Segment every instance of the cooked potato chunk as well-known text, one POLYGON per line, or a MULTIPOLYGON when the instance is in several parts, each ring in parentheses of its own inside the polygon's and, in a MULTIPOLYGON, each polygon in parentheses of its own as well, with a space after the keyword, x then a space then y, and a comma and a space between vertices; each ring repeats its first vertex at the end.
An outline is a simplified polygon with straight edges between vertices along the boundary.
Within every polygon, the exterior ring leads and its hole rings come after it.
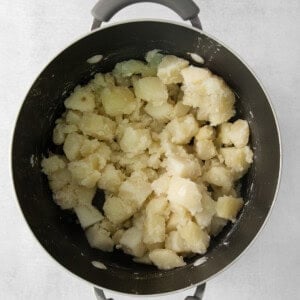
POLYGON ((119 197, 120 197, 125 200, 126 199, 130 201, 135 204, 139 209, 143 204, 152 191, 151 185, 148 180, 144 177, 138 172, 137 172, 135 173, 134 173, 127 179, 122 183, 119 189, 119 197))
POLYGON ((80 149, 80 153, 82 157, 85 157, 97 151, 97 150, 101 145, 97 139, 91 139, 85 138, 82 143, 80 149))
POLYGON ((164 84, 179 83, 181 83, 183 79, 182 80, 181 70, 186 67, 188 66, 189 62, 186 60, 177 57, 173 55, 167 55, 162 58, 162 60, 158 66, 157 72, 157 76, 161 79, 164 84))
POLYGON ((143 236, 142 231, 141 229, 134 227, 130 228, 124 232, 120 240, 120 244, 125 253, 138 257, 143 257, 146 251, 146 248, 142 240, 143 236))
POLYGON ((144 110, 146 111, 147 115, 148 114, 153 118, 160 121, 165 122, 166 122, 171 119, 172 114, 173 110, 173 106, 170 103, 166 102, 158 106, 155 105, 150 102, 145 106, 144 110))
POLYGON ((86 230, 86 236, 89 243, 92 248, 96 248, 101 250, 104 251, 111 252, 113 251, 114 243, 110 236, 109 232, 100 227, 100 226, 99 222, 86 230))
POLYGON ((181 205, 187 209, 192 215, 202 211, 201 200, 202 196, 197 186, 197 184, 190 180, 178 177, 172 177, 170 181, 168 192, 168 200, 173 203, 181 205))
POLYGON ((49 185, 52 191, 55 192, 59 191, 60 190, 65 186, 70 183, 71 183, 72 179, 70 171, 66 168, 65 168, 54 172, 48 175, 49 185))
MULTIPOLYGON (((199 85, 203 83, 206 79, 212 76, 212 74, 209 70, 205 68, 201 68, 192 66, 188 66, 188 67, 181 70, 181 74, 183 77, 183 81, 185 86, 199 85)), ((192 106, 191 104, 187 104, 192 106)))
POLYGON ((88 160, 84 159, 84 160, 75 161, 71 162, 68 164, 68 168, 71 173, 72 177, 77 184, 90 188, 94 187, 100 178, 101 177, 101 173, 97 170, 94 169, 93 166, 88 160))
POLYGON ((222 79, 213 75, 207 70, 200 68, 194 68, 188 67, 181 72, 184 79, 183 92, 184 90, 183 103, 199 109, 198 110, 197 119, 201 121, 209 121, 214 126, 218 125, 230 119, 235 113, 234 107, 235 97, 233 93, 222 79))
POLYGON ((186 248, 195 253, 204 254, 206 251, 209 244, 210 238, 208 234, 204 231, 195 223, 191 221, 184 226, 182 226, 178 228, 178 232, 181 237, 184 241, 186 246, 186 248))
POLYGON ((218 143, 228 146, 232 144, 230 135, 232 123, 226 122, 224 123, 223 123, 219 126, 218 127, 218 132, 217 139, 218 143))
POLYGON ((247 121, 239 119, 233 123, 230 129, 230 133, 229 135, 230 139, 236 148, 241 148, 247 145, 248 144, 249 136, 249 126, 247 121))
POLYGON ((88 188, 71 183, 66 185, 61 189, 56 192, 54 192, 53 197, 54 201, 63 209, 70 209, 78 205, 79 204, 91 204, 91 203, 96 191, 95 188, 88 188))
POLYGON ((182 206, 172 203, 170 204, 172 212, 168 220, 166 230, 167 228, 167 232, 174 231, 172 230, 177 230, 178 226, 185 226, 192 218, 191 214, 182 206))
POLYGON ((161 215, 153 213, 147 213, 144 224, 143 239, 144 243, 147 243, 151 244, 153 243, 164 242, 165 238, 165 217, 161 215))
POLYGON ((69 124, 78 126, 81 119, 82 114, 81 113, 81 112, 74 110, 67 110, 66 117, 66 123, 69 124))
POLYGON ((151 145, 152 141, 150 131, 149 129, 136 129, 130 126, 125 129, 122 137, 119 144, 121 148, 124 152, 138 154, 138 153, 142 153, 144 151, 151 145))
POLYGON ((195 140, 213 140, 215 137, 215 131, 213 127, 208 125, 205 125, 200 128, 196 136, 195 135, 195 140))
POLYGON ((253 161, 253 153, 249 147, 247 146, 246 146, 242 148, 229 147, 225 148, 221 148, 220 151, 221 154, 224 158, 226 166, 230 168, 236 172, 245 172, 253 161))
POLYGON ((116 116, 124 114, 129 114, 133 112, 136 106, 135 98, 134 95, 129 88, 125 87, 119 87, 115 86, 111 88, 104 88, 101 93, 101 97, 103 106, 106 114, 110 116, 116 116))
POLYGON ((198 124, 194 118, 193 115, 190 114, 185 116, 178 118, 173 119, 172 121, 167 124, 166 129, 170 134, 171 136, 171 142, 177 144, 185 144, 189 143, 191 139, 197 132, 199 128, 198 124))
POLYGON ((233 177, 231 171, 229 170, 224 166, 220 165, 221 166, 214 166, 212 167, 204 174, 203 179, 207 182, 214 185, 221 187, 222 187, 226 190, 228 190, 232 187, 233 181, 233 177))
POLYGON ((99 139, 100 140, 107 140, 109 141, 113 139, 116 127, 116 124, 110 119, 106 117, 92 113, 84 113, 79 125, 80 130, 86 135, 94 137, 99 139))
POLYGON ((199 158, 202 160, 208 160, 216 156, 217 152, 214 144, 212 140, 206 139, 200 139, 195 142, 195 150, 197 154, 198 158, 199 158))
POLYGON ((103 219, 103 216, 100 211, 93 206, 91 205, 81 205, 74 207, 74 210, 83 229, 84 229, 93 225, 97 223, 103 219))
POLYGON ((160 269, 167 270, 174 268, 179 267, 186 265, 187 264, 183 261, 182 257, 178 256, 175 252, 169 249, 155 249, 149 253, 149 257, 150 259, 153 263, 155 265, 160 269))
POLYGON ((202 194, 202 204, 203 210, 195 215, 195 220, 196 222, 202 229, 208 227, 211 223, 213 217, 216 213, 216 203, 207 193, 203 191, 202 194))
POLYGON ((241 198, 237 198, 228 196, 224 196, 219 198, 216 204, 216 210, 217 216, 222 218, 232 220, 230 221, 234 222, 237 215, 243 205, 243 199, 241 198))
POLYGON ((107 191, 113 193, 117 193, 121 184, 125 178, 125 175, 119 170, 115 168, 113 164, 108 164, 102 171, 101 176, 98 181, 98 186, 99 188, 107 191))
POLYGON ((55 127, 53 131, 53 135, 52 137, 53 143, 57 145, 61 145, 64 143, 66 135, 73 132, 77 132, 78 131, 78 127, 76 125, 72 124, 58 123, 55 127))
POLYGON ((201 166, 197 159, 193 156, 188 157, 170 156, 166 158, 166 168, 168 172, 169 175, 177 176, 186 178, 190 178, 194 179, 200 176, 201 174, 201 166))
POLYGON ((47 175, 49 175, 55 172, 65 168, 66 164, 65 160, 60 156, 58 155, 51 155, 53 156, 49 156, 49 158, 43 158, 42 163, 41 161, 42 171, 47 175))
POLYGON ((64 103, 66 108, 80 111, 85 112, 91 112, 94 110, 95 106, 95 97, 94 95, 88 88, 79 86, 75 88, 74 93, 73 93, 66 99, 64 103))
POLYGON ((165 248, 168 249, 169 249, 177 253, 181 253, 190 251, 185 244, 185 242, 184 240, 177 231, 173 231, 169 232, 166 238, 165 244, 165 248))
POLYGON ((146 214, 149 215, 161 215, 167 217, 169 214, 168 202, 166 197, 153 197, 148 203, 146 207, 146 214))
POLYGON ((169 183, 171 178, 167 173, 163 173, 159 178, 152 182, 151 186, 155 193, 159 196, 164 194, 166 195, 168 191, 169 185, 169 183))
POLYGON ((130 218, 137 210, 137 208, 134 203, 127 199, 122 199, 118 197, 110 195, 105 196, 105 202, 103 208, 103 210, 105 214, 110 221, 115 224, 119 224, 130 218))
POLYGON ((80 159, 81 155, 80 152, 82 145, 84 141, 84 136, 77 133, 71 133, 69 134, 68 134, 65 140, 63 148, 65 154, 67 158, 71 161, 75 160, 80 159))
POLYGON ((167 102, 168 98, 168 93, 167 88, 158 77, 145 77, 136 81, 134 85, 134 89, 135 95, 139 98, 143 99, 144 101, 152 103, 154 105, 162 105, 162 104, 167 102))

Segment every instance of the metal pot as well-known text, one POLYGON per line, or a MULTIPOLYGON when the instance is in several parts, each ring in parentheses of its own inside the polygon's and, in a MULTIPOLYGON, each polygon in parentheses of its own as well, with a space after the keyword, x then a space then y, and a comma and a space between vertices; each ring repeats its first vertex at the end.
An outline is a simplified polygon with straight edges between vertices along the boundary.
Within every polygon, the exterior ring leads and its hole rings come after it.
MULTIPOLYGON (((37 78, 30 89, 21 108, 16 125, 13 141, 12 160, 13 178, 18 199, 25 218, 33 233, 48 253, 59 263, 74 274, 96 286, 124 293, 141 295, 166 293, 183 289, 202 284, 232 263, 251 243, 263 225, 268 215, 278 188, 281 162, 281 153, 279 131, 275 116, 269 100, 259 81, 240 58, 220 42, 203 32, 198 17, 199 9, 192 1, 170 0, 145 2, 156 2, 167 6, 175 11, 185 20, 190 20, 194 27, 185 26, 177 23, 154 20, 142 20, 121 23, 99 30, 94 30, 72 44, 55 57, 45 68, 37 78), (152 266, 136 264, 126 255, 117 250, 112 253, 106 253, 90 248, 80 227, 71 213, 62 210, 53 203, 46 176, 41 173, 40 166, 41 157, 54 147, 50 142, 55 119, 64 111, 63 101, 76 85, 88 82, 94 73, 110 71, 117 62, 132 58, 143 59, 145 53, 153 48, 185 58, 195 64, 188 53, 196 53, 205 59, 204 66, 224 78, 237 95, 237 116, 247 120, 250 124, 251 134, 250 141, 255 153, 253 165, 242 181, 241 193, 246 203, 237 221, 233 224, 226 226, 222 233, 213 240, 206 255, 206 261, 201 264, 196 263, 200 256, 190 258, 185 267, 167 271, 158 270, 152 266), (99 54, 103 55, 103 59, 97 64, 87 64, 87 59, 99 54), (107 269, 94 268, 91 261, 101 261, 107 269)), ((92 11, 95 18, 93 29, 100 25, 102 21, 107 21, 120 9, 130 4, 145 1, 131 0, 100 0, 92 11)), ((204 285, 198 288, 194 299, 200 299, 204 285)), ((97 290, 99 299, 105 299, 104 294, 97 290)), ((101 202, 103 197, 100 192, 95 199, 101 202)))

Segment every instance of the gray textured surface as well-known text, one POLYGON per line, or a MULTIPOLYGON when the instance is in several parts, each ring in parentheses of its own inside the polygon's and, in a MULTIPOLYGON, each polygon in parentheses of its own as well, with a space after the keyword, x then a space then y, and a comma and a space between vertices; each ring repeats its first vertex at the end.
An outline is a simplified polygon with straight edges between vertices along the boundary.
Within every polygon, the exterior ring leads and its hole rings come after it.
MULTIPOLYGON (((239 53, 255 71, 264 84, 271 97, 278 116, 281 129, 284 155, 282 182, 277 202, 267 225, 254 244, 232 267, 208 283, 205 299, 240 300, 252 299, 263 300, 300 299, 300 202, 297 194, 300 179, 299 140, 299 126, 300 103, 298 89, 300 85, 299 69, 300 65, 300 0, 228 1, 209 0, 211 1, 197 1, 201 8, 201 17, 204 28, 239 53)), ((0 4, 0 88, 1 92, 0 127, 0 188, 1 194, 0 211, 0 299, 95 299, 91 286, 61 269, 44 251, 33 238, 17 207, 11 181, 9 161, 10 143, 14 123, 24 96, 35 77, 46 63, 59 51, 74 39, 87 32, 91 24, 89 11, 95 2, 90 0, 51 1, 23 0, 10 1, 2 0, 0 4)), ((140 4, 126 9, 117 15, 112 21, 134 18, 161 18, 179 20, 175 14, 162 7, 152 4, 140 4)), ((181 299, 188 293, 177 293, 164 299, 181 299)), ((114 299, 131 299, 131 297, 118 296, 114 299)))

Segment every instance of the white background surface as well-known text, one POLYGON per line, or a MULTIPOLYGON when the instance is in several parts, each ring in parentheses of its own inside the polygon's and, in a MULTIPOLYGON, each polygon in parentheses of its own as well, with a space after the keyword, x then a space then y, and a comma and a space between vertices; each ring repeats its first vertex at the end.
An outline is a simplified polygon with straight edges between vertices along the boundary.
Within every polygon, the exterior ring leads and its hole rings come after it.
MULTIPOLYGON (((209 282, 204 299, 241 300, 251 299, 262 300, 300 299, 300 203, 299 199, 300 163, 299 157, 300 73, 300 0, 228 1, 209 0, 211 1, 197 1, 201 8, 201 20, 206 31, 212 34, 236 50, 256 72, 270 95, 277 113, 282 134, 283 154, 283 176, 277 202, 267 225, 254 244, 232 267, 209 282)), ((68 273, 58 266, 44 251, 33 237, 26 225, 17 206, 10 175, 10 147, 12 131, 18 110, 28 89, 38 73, 53 56, 75 39, 89 30, 91 23, 90 10, 95 1, 90 0, 53 0, 49 1, 37 0, 1 0, 0 5, 0 155, 0 189, 1 193, 0 212, 0 299, 95 299, 91 286, 68 273)), ((179 20, 175 13, 155 4, 140 4, 123 10, 112 21, 146 17, 179 20)), ((163 299, 183 299, 187 293, 178 293, 163 299)), ((112 295, 117 299, 132 299, 129 297, 112 295)))

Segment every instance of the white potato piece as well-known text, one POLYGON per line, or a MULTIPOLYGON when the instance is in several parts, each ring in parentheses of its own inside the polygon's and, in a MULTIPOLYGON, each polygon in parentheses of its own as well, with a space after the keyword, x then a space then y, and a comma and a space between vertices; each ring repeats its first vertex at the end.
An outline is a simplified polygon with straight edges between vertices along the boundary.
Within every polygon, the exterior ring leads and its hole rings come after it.
POLYGON ((201 227, 194 222, 190 221, 184 226, 182 226, 178 228, 178 232, 181 237, 184 241, 187 248, 190 251, 194 253, 204 254, 209 246, 210 238, 208 234, 200 228, 201 227))
POLYGON ((248 144, 249 136, 249 126, 247 121, 239 119, 233 123, 230 129, 229 137, 234 146, 238 148, 241 148, 247 145, 248 144))
POLYGON ((95 97, 92 91, 90 90, 86 87, 77 86, 74 91, 64 102, 65 107, 68 109, 76 110, 84 112, 91 112, 94 110, 95 106, 95 97))
POLYGON ((145 112, 155 119, 164 122, 166 122, 171 119, 172 114, 174 107, 173 109, 173 105, 167 102, 164 103, 158 106, 157 105, 153 105, 150 101, 144 108, 145 112))
POLYGON ((147 102, 151 102, 154 105, 162 105, 162 104, 167 102, 168 98, 168 93, 166 85, 164 85, 160 79, 156 77, 145 77, 138 80, 134 83, 134 90, 136 97, 142 99, 147 102))
POLYGON ((209 196, 207 192, 202 191, 202 201, 201 199, 203 209, 202 212, 197 213, 195 216, 195 220, 198 225, 203 229, 209 226, 211 223, 213 217, 216 213, 216 202, 209 196))
POLYGON ((81 226, 84 229, 99 222, 104 218, 100 211, 92 205, 80 205, 73 208, 77 216, 81 226))
POLYGON ((189 250, 186 245, 184 240, 180 235, 177 230, 175 230, 170 232, 169 232, 166 238, 165 243, 165 248, 168 249, 169 249, 177 253, 181 253, 189 251, 189 250))
POLYGON ((189 65, 188 61, 173 55, 167 55, 162 58, 162 59, 157 69, 157 75, 161 80, 164 84, 181 83, 183 79, 181 74, 181 70, 189 65))
POLYGON ((105 214, 105 215, 111 222, 115 224, 119 224, 125 221, 131 217, 137 210, 137 208, 134 203, 127 199, 123 199, 112 195, 106 195, 105 200, 105 202, 103 206, 103 210, 105 214))
POLYGON ((49 185, 52 191, 55 192, 59 191, 60 190, 65 186, 70 183, 71 183, 72 179, 70 171, 66 168, 62 168, 64 169, 60 169, 48 175, 49 185))
POLYGON ((182 257, 178 256, 175 252, 169 249, 155 249, 149 253, 149 257, 153 264, 157 266, 159 269, 166 270, 172 269, 178 267, 184 266, 187 264, 183 261, 182 257))
POLYGON ((98 181, 98 186, 99 188, 107 191, 113 193, 117 193, 121 184, 125 178, 125 176, 122 172, 121 170, 116 169, 114 165, 112 164, 107 164, 101 173, 101 176, 98 181))
POLYGON ((216 156, 217 155, 217 151, 213 141, 208 139, 200 139, 202 140, 197 140, 194 145, 196 153, 197 153, 197 157, 202 160, 208 160, 216 156))
POLYGON ((76 133, 71 133, 69 134, 68 134, 65 140, 63 148, 65 154, 67 158, 71 161, 79 159, 81 156, 81 155, 80 151, 84 141, 84 136, 80 134, 76 133))
POLYGON ((151 185, 152 188, 156 195, 160 196, 161 195, 166 195, 168 191, 170 181, 171 177, 166 173, 160 175, 158 179, 154 180, 151 185))
POLYGON ((130 60, 125 61, 117 63, 113 71, 113 75, 117 77, 130 77, 135 74, 143 74, 147 73, 147 69, 148 69, 147 65, 143 62, 139 60, 130 59, 130 60))
POLYGON ((225 162, 225 165, 230 168, 234 171, 237 172, 241 172, 243 173, 248 170, 248 169, 253 161, 253 153, 249 147, 245 146, 241 148, 229 147, 220 149, 220 153, 223 157, 225 162))
POLYGON ((218 166, 214 166, 209 169, 203 176, 203 180, 211 184, 224 188, 224 190, 230 190, 232 186, 233 182, 233 176, 230 170, 225 167, 226 166, 220 165, 218 166))
POLYGON ((242 198, 237 198, 229 196, 222 196, 224 197, 219 197, 217 202, 216 205, 216 212, 218 217, 231 220, 233 223, 236 219, 236 217, 238 213, 243 206, 244 203, 242 198))
POLYGON ((115 133, 116 127, 116 126, 115 122, 107 117, 102 116, 94 113, 83 113, 83 115, 79 125, 80 130, 86 135, 97 138, 96 139, 109 141, 113 139, 115 133))
POLYGON ((98 223, 87 229, 85 233, 88 241, 91 247, 94 248, 102 250, 102 251, 111 252, 113 251, 114 243, 112 239, 110 237, 110 233, 102 228, 101 228, 99 223, 98 223))
POLYGON ((72 110, 67 110, 66 115, 66 123, 71 125, 75 125, 78 126, 82 116, 82 113, 80 111, 72 110))
POLYGON ((97 139, 91 139, 85 138, 82 143, 79 151, 82 157, 85 157, 97 151, 101 144, 100 143, 97 139))
POLYGON ((177 144, 188 144, 191 139, 198 131, 199 130, 199 126, 192 114, 188 114, 188 115, 178 118, 176 118, 171 121, 167 124, 166 129, 170 134, 171 136, 171 142, 177 144))
POLYGON ((181 178, 175 176, 171 178, 168 191, 168 200, 172 203, 178 204, 184 206, 193 216, 197 213, 202 211, 201 199, 202 197, 201 193, 196 183, 195 183, 189 179, 181 178))
POLYGON ((192 218, 191 214, 182 206, 171 203, 170 207, 172 211, 172 212, 167 222, 166 231, 168 232, 172 231, 177 230, 178 226, 185 226, 192 218))
POLYGON ((143 257, 146 251, 146 248, 142 240, 143 236, 142 231, 141 229, 134 227, 130 228, 124 232, 119 242, 124 252, 128 254, 132 255, 136 257, 143 257))
POLYGON ((195 84, 192 79, 188 78, 189 82, 184 80, 184 84, 182 88, 184 92, 183 101, 184 104, 189 105, 193 107, 198 108, 197 119, 200 121, 208 121, 214 126, 218 125, 229 120, 235 113, 234 106, 235 98, 234 94, 226 84, 220 77, 216 76, 209 76, 209 74, 205 74, 205 71, 201 70, 197 70, 198 73, 202 73, 203 77, 199 76, 198 82, 202 82, 199 84, 195 84))
POLYGON ((199 131, 198 132, 195 137, 196 142, 197 141, 200 140, 214 140, 216 136, 215 130, 214 127, 207 125, 200 127, 199 131))
POLYGON ((119 197, 125 200, 125 199, 130 201, 136 205, 136 207, 140 208, 143 204, 152 191, 151 185, 147 179, 147 178, 143 177, 139 172, 135 172, 137 173, 134 173, 120 185, 119 192, 119 197))
POLYGON ((167 157, 166 162, 166 168, 169 175, 177 176, 185 178, 189 178, 194 179, 200 176, 202 172, 201 170, 201 166, 198 160, 192 155, 188 157, 171 156, 167 157))
POLYGON ((55 172, 63 169, 66 167, 66 163, 62 156, 56 155, 52 155, 47 158, 43 158, 41 162, 42 172, 47 175, 49 175, 55 172))
POLYGON ((183 104, 183 102, 182 101, 178 101, 175 105, 172 112, 172 116, 171 119, 182 117, 188 114, 190 110, 191 107, 187 105, 183 104))
POLYGON ((164 242, 165 238, 165 217, 161 215, 153 213, 148 212, 145 219, 143 235, 143 242, 149 244, 164 242))
POLYGON ((210 226, 206 229, 208 229, 208 233, 213 236, 216 236, 221 232, 228 222, 228 220, 218 217, 216 215, 212 218, 210 226))
POLYGON ((190 65, 190 66, 181 70, 181 74, 183 78, 183 81, 184 85, 188 86, 195 85, 199 85, 205 81, 203 80, 205 80, 211 76, 212 76, 212 74, 209 70, 205 68, 201 68, 190 65))
POLYGON ((150 200, 147 205, 146 208, 146 214, 149 215, 161 215, 167 217, 169 214, 168 201, 166 197, 165 197, 159 196, 161 197, 155 197, 151 199, 150 200))
POLYGON ((218 143, 222 144, 226 146, 228 146, 232 144, 231 139, 230 133, 231 131, 232 123, 226 122, 218 126, 218 130, 217 139, 218 143))
POLYGON ((65 124, 64 122, 62 123, 58 123, 55 127, 53 131, 52 139, 54 144, 58 145, 62 145, 64 143, 66 135, 73 132, 77 132, 78 131, 78 127, 76 125, 72 124, 65 124))
POLYGON ((96 188, 88 188, 81 186, 79 186, 73 183, 71 183, 64 186, 64 187, 53 194, 53 198, 56 204, 57 204, 63 209, 70 209, 78 205, 79 204, 91 204, 92 201, 96 192, 96 188))
POLYGON ((74 181, 78 184, 85 187, 90 188, 94 187, 97 183, 101 176, 101 173, 97 170, 94 169, 92 164, 86 159, 82 159, 84 160, 74 161, 69 163, 68 165, 68 169, 71 173, 71 175, 74 181))
POLYGON ((124 114, 129 114, 133 112, 136 106, 135 98, 134 95, 130 89, 126 87, 122 87, 114 86, 115 87, 108 88, 104 88, 101 93, 101 97, 103 106, 106 114, 110 116, 116 116, 124 114))
POLYGON ((149 129, 137 129, 131 126, 128 126, 124 131, 123 135, 119 143, 122 151, 129 153, 138 154, 143 152, 151 145, 152 141, 150 131, 149 129))

